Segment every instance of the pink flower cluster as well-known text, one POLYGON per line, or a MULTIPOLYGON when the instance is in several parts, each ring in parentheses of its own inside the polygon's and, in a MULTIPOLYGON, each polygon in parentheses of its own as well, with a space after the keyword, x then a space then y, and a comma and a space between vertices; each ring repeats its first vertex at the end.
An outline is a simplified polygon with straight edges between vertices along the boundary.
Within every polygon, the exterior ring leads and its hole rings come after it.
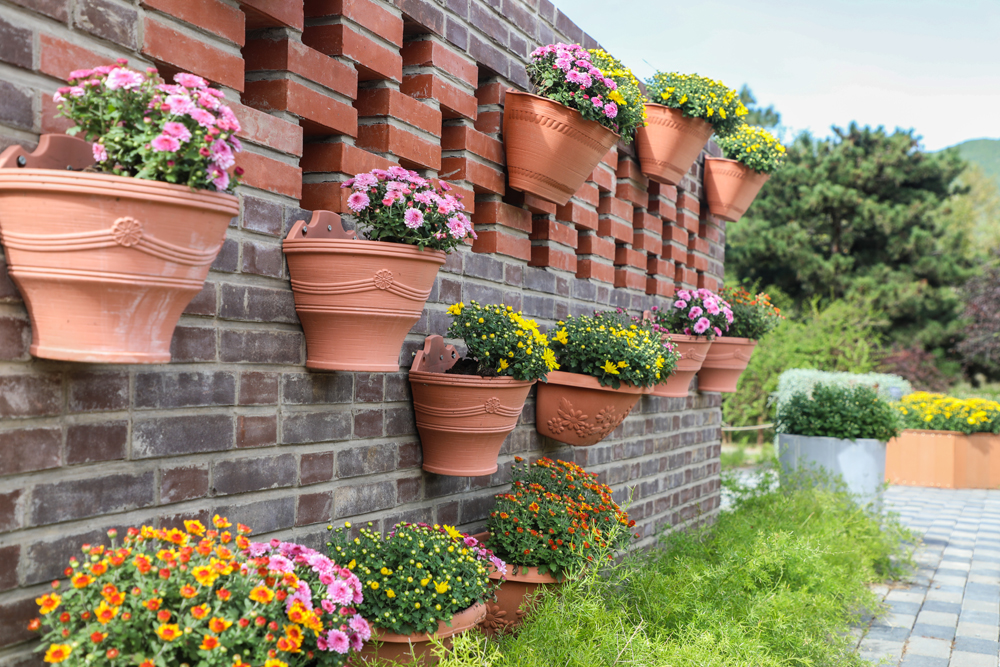
POLYGON ((251 543, 243 553, 251 559, 241 567, 247 570, 265 568, 271 573, 282 574, 295 572, 299 578, 297 590, 285 599, 287 611, 296 603, 319 614, 325 628, 317 639, 317 646, 320 650, 345 654, 350 650, 358 651, 371 636, 371 626, 353 607, 363 601, 363 587, 357 576, 347 568, 339 566, 325 555, 304 546, 272 539, 269 543, 251 543), (314 589, 326 591, 318 596, 319 610, 314 602, 314 589))
POLYGON ((684 326, 684 335, 703 335, 711 328, 716 336, 722 336, 724 324, 726 332, 733 319, 733 314, 729 304, 711 291, 706 289, 698 289, 693 291, 681 290, 677 292, 673 308, 683 314, 689 322, 690 326, 684 326))
POLYGON ((561 71, 567 82, 578 86, 579 90, 570 93, 580 105, 589 104, 610 119, 615 118, 619 112, 615 102, 602 98, 607 92, 616 90, 617 84, 613 79, 604 76, 603 72, 591 63, 591 55, 587 50, 576 44, 556 43, 537 48, 530 54, 535 61, 551 62, 550 68, 561 71))

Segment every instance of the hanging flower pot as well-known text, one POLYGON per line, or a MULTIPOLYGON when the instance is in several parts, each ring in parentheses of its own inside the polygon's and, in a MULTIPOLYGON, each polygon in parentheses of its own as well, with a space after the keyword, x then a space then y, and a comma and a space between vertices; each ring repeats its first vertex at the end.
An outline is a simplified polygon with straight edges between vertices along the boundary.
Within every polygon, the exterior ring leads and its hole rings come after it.
POLYGON ((747 366, 757 342, 748 338, 730 337, 724 337, 714 339, 698 375, 698 390, 704 392, 711 392, 734 393, 740 376, 747 366))
MULTIPOLYGON (((432 635, 425 633, 397 634, 376 627, 372 629, 371 639, 367 642, 352 663, 363 664, 377 660, 391 660, 402 664, 433 665, 438 664, 438 658, 434 655, 431 639, 432 635)), ((474 628, 486 617, 487 610, 484 602, 479 602, 452 616, 449 623, 440 620, 437 631, 433 634, 450 650, 452 644, 451 637, 474 628)))
POLYGON ((685 116, 682 111, 658 104, 647 104, 648 126, 637 129, 636 142, 642 173, 661 184, 676 185, 684 178, 713 133, 713 127, 709 122, 701 118, 685 116))
POLYGON ((414 410, 423 453, 423 469, 436 474, 455 476, 487 476, 497 471, 497 457, 504 441, 516 425, 528 393, 535 381, 519 381, 511 377, 487 377, 446 373, 459 360, 454 346, 445 345, 442 336, 426 337, 424 349, 417 352, 409 374, 414 410))
POLYGON ((536 403, 536 429, 542 435, 573 446, 591 446, 601 441, 623 422, 646 389, 624 384, 618 389, 601 385, 595 376, 555 371, 547 375, 547 381, 538 384, 536 403))
POLYGON ((696 336, 668 334, 680 356, 674 372, 665 384, 654 385, 651 392, 652 395, 664 397, 688 397, 691 381, 701 368, 712 345, 712 340, 705 336, 696 336))
POLYGON ((704 188, 710 212, 716 216, 732 222, 738 221, 745 213, 770 175, 759 173, 732 159, 705 157, 704 188))

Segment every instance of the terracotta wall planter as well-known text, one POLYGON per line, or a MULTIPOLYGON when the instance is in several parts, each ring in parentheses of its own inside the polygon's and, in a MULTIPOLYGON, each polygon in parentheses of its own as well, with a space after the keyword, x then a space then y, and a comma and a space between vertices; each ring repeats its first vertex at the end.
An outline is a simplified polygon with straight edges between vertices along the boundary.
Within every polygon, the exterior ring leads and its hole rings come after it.
POLYGON ((719 337, 714 339, 698 374, 698 391, 732 393, 736 391, 738 379, 747 366, 758 341, 746 338, 732 337, 719 337))
MULTIPOLYGON (((434 655, 430 641, 431 636, 423 633, 416 633, 408 635, 400 635, 387 632, 377 627, 372 630, 372 638, 351 661, 351 665, 362 665, 375 659, 390 660, 405 664, 434 665, 439 661, 434 655)), ((475 627, 486 617, 486 605, 480 602, 452 616, 450 625, 441 620, 435 634, 448 648, 452 647, 450 637, 475 627)))
POLYGON ((458 356, 453 346, 445 345, 442 336, 426 337, 424 349, 417 352, 409 376, 417 425, 423 452, 423 469, 436 474, 454 476, 477 476, 490 475, 498 470, 497 458, 504 440, 515 427, 533 382, 518 381, 510 377, 486 377, 448 374, 444 372, 456 363, 458 356))
POLYGON ((905 430, 887 445, 886 480, 893 484, 945 488, 983 488, 994 489, 1000 486, 1000 436, 983 433, 968 435, 953 431, 915 430, 905 430))
POLYGON ((640 161, 642 173, 657 182, 670 185, 677 185, 688 172, 712 134, 713 129, 710 123, 700 118, 686 117, 681 111, 657 104, 646 104, 648 126, 638 128, 636 135, 636 145, 640 161))
POLYGON ((652 395, 666 397, 688 397, 691 381, 701 368, 712 345, 712 340, 704 336, 695 336, 670 334, 669 337, 676 346, 681 356, 673 373, 666 383, 655 385, 651 390, 652 395))
POLYGON ((405 336, 420 317, 439 268, 445 261, 445 252, 437 250, 421 250, 411 245, 361 240, 343 229, 339 216, 328 211, 315 211, 308 225, 302 221, 296 222, 282 245, 288 263, 296 310, 306 338, 308 368, 326 370, 392 372, 399 370, 399 354, 405 336))
MULTIPOLYGON (((170 361, 170 343, 179 317, 193 297, 201 291, 210 266, 220 250, 231 218, 240 212, 236 196, 135 178, 54 169, 16 168, 0 168, 0 234, 12 277, 22 294, 31 319, 33 338, 30 351, 33 356, 72 361, 110 363, 164 363, 170 361)), ((0 157, 1 166, 11 157, 24 151, 14 146, 0 157)), ((44 140, 36 154, 45 150, 49 143, 44 140)))
POLYGON ((602 386, 595 377, 581 374, 554 371, 547 374, 547 382, 538 382, 536 405, 536 429, 542 435, 564 443, 576 446, 591 446, 602 440, 621 424, 643 393, 647 393, 647 389, 623 384, 620 389, 602 386))
POLYGON ((503 135, 509 184, 514 189, 533 194, 563 206, 582 185, 600 161, 617 142, 620 136, 595 121, 584 119, 578 112, 551 100, 525 92, 507 91, 503 117, 503 135))
POLYGON ((770 175, 757 172, 734 160, 719 158, 706 158, 704 168, 704 189, 710 212, 714 215, 732 222, 738 221, 745 213, 756 197, 763 184, 769 179, 770 175))

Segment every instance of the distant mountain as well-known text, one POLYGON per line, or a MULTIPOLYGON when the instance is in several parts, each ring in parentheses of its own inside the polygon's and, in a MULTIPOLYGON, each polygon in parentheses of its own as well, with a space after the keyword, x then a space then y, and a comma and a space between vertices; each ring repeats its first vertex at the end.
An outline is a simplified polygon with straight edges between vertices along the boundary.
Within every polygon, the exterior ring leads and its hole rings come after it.
POLYGON ((1000 186, 1000 139, 977 139, 966 141, 957 145, 960 155, 969 162, 979 165, 985 175, 989 177, 1000 186))

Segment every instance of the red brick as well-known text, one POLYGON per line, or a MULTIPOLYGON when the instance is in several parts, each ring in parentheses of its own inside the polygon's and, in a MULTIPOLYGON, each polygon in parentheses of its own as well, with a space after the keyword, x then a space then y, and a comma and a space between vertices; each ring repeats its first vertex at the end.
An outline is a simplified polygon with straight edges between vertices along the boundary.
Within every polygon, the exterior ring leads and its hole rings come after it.
POLYGON ((615 193, 616 198, 629 201, 635 206, 645 207, 648 201, 648 194, 644 191, 636 187, 635 184, 629 181, 618 181, 615 193))
POLYGON ((654 255, 660 254, 662 247, 662 241, 659 236, 644 230, 635 230, 633 236, 633 247, 639 250, 642 250, 649 254, 654 255))
POLYGON ((645 211, 635 210, 633 217, 633 227, 637 230, 645 230, 657 234, 662 234, 663 224, 660 218, 645 211))
POLYGON ((561 221, 574 223, 577 229, 585 229, 596 230, 598 225, 598 214, 595 210, 587 208, 571 200, 565 205, 557 207, 556 214, 556 218, 561 221))
POLYGON ((319 183, 303 183, 300 205, 305 210, 327 210, 337 213, 351 213, 347 205, 347 199, 351 193, 350 189, 342 189, 339 182, 323 182, 319 183))
POLYGON ((344 16, 400 48, 403 44, 403 21, 401 17, 385 9, 383 5, 367 0, 306 0, 304 4, 304 13, 306 17, 344 16))
POLYGON ((423 130, 438 137, 442 137, 442 117, 440 111, 396 90, 388 88, 377 88, 359 91, 358 99, 355 105, 361 117, 391 117, 423 130))
POLYGON ((689 240, 689 234, 687 230, 682 227, 672 224, 665 224, 663 227, 662 237, 664 241, 674 241, 683 245, 686 247, 689 240))
POLYGON ((302 194, 302 169, 289 164, 266 156, 245 151, 237 155, 237 164, 245 170, 242 183, 249 186, 289 196, 295 199, 300 199, 302 194))
POLYGON ((716 278, 703 273, 698 275, 698 281, 697 286, 700 288, 709 290, 714 292, 718 290, 720 286, 720 281, 716 278))
POLYGON ((528 233, 532 232, 532 218, 530 212, 524 209, 518 208, 502 202, 488 201, 478 203, 476 213, 472 216, 472 220, 475 225, 486 225, 495 224, 528 233))
POLYGON ((677 275, 677 281, 689 287, 696 287, 697 281, 697 273, 692 269, 686 267, 678 266, 677 275))
POLYGON ((160 495, 160 504, 174 503, 206 496, 209 490, 209 472, 207 467, 193 466, 183 466, 162 469, 160 473, 161 484, 160 495))
POLYGON ((647 208, 650 213, 660 216, 663 220, 672 222, 676 221, 677 217, 676 207, 673 203, 666 200, 661 197, 655 197, 651 196, 647 208))
POLYGON ((326 135, 333 133, 344 134, 351 136, 357 136, 357 110, 353 107, 289 79, 246 81, 246 91, 243 95, 243 103, 261 110, 287 111, 300 117, 305 136, 326 135))
POLYGON ((243 50, 247 72, 258 71, 288 71, 294 73, 353 99, 357 97, 358 72, 353 68, 301 43, 285 39, 281 40, 259 39, 249 42, 243 50))
POLYGON ((685 249, 673 244, 665 242, 660 254, 665 259, 682 264, 686 262, 687 254, 686 249, 685 249))
POLYGON ((612 240, 598 236, 594 234, 579 235, 577 251, 578 255, 597 255, 613 261, 615 256, 616 246, 612 240))
POLYGON ((619 157, 617 147, 612 147, 601 159, 601 163, 606 165, 611 168, 612 173, 616 171, 618 165, 619 157))
POLYGON ((473 242, 473 251, 479 253, 496 253, 524 260, 531 260, 531 245, 528 239, 497 231, 483 231, 478 233, 478 239, 473 242))
POLYGON ((533 230, 529 237, 531 240, 547 240, 557 242, 575 249, 578 244, 577 233, 575 229, 566 225, 550 219, 538 219, 533 222, 533 230))
POLYGON ((218 0, 202 0, 198 2, 190 2, 190 0, 142 0, 139 5, 160 11, 187 23, 217 35, 235 44, 242 46, 245 41, 245 18, 243 12, 218 0))
POLYGON ((599 204, 601 193, 600 189, 593 182, 587 181, 581 187, 573 196, 595 207, 599 204))
POLYGON ((0 475, 11 475, 59 467, 61 463, 62 435, 60 428, 32 428, 30 429, 9 430, 0 432, 0 475))
POLYGON ((678 192, 676 203, 678 209, 685 209, 692 212, 697 216, 700 212, 700 201, 689 192, 678 192))
POLYGON ((241 129, 236 135, 250 142, 269 147, 282 152, 301 157, 303 149, 303 128, 299 125, 236 102, 228 102, 240 122, 241 129))
POLYGON ((697 236, 692 236, 689 244, 689 248, 697 252, 707 255, 709 254, 710 248, 708 240, 697 236))
POLYGON ((344 24, 307 27, 303 33, 303 42, 312 48, 331 56, 343 56, 356 63, 359 71, 359 81, 386 79, 402 81, 402 59, 398 52, 385 47, 344 24))
POLYGON ((468 126, 450 126, 443 128, 441 146, 442 150, 467 150, 485 159, 500 165, 505 165, 504 147, 501 142, 468 126))
POLYGON ((646 269, 648 274, 663 276, 673 276, 675 272, 674 266, 668 261, 654 255, 648 255, 646 269))
POLYGON ((361 148, 374 151, 393 154, 401 160, 417 166, 437 170, 441 169, 441 147, 437 142, 433 143, 415 134, 404 129, 386 124, 361 125, 358 129, 357 145, 361 148))
POLYGON ((600 218, 598 228, 598 235, 606 237, 612 237, 624 243, 631 243, 633 238, 633 230, 631 225, 612 218, 600 218))
POLYGON ((699 236, 715 243, 719 243, 721 238, 719 227, 702 222, 699 226, 699 236))
POLYGON ((472 183, 476 192, 488 192, 503 195, 505 188, 505 179, 503 173, 484 164, 469 158, 459 157, 446 157, 441 160, 441 178, 447 180, 464 180, 472 183))
POLYGON ((634 180, 639 187, 644 190, 648 188, 649 180, 641 171, 639 164, 633 159, 624 157, 620 157, 616 169, 616 176, 620 179, 629 179, 634 180))
POLYGON ((302 31, 304 26, 303 4, 302 0, 237 0, 242 7, 246 17, 247 30, 271 27, 278 27, 287 26, 302 31))
MULTIPOLYGON (((475 62, 442 43, 435 40, 427 39, 425 40, 408 42, 403 47, 401 51, 404 66, 433 66, 446 72, 475 88, 478 83, 478 68, 475 62)), ((480 101, 480 105, 488 103, 480 101)))
MULTIPOLYGON (((401 91, 418 99, 434 99, 438 101, 442 108, 474 121, 477 119, 478 103, 475 96, 463 90, 442 78, 433 74, 424 73, 404 77, 401 87, 401 91)), ((481 128, 476 128, 483 132, 490 133, 481 128)))
POLYGON ((610 284, 614 284, 615 274, 615 270, 613 266, 609 264, 604 264, 594 260, 582 258, 578 260, 576 277, 583 279, 589 278, 610 284))
POLYGON ((646 284, 646 275, 629 268, 616 268, 614 271, 614 286, 617 288, 627 288, 645 290, 646 284))
POLYGON ((475 94, 480 106, 495 105, 504 105, 507 86, 498 82, 492 82, 477 87, 475 94))
POLYGON ((242 57, 221 50, 177 31, 158 21, 147 16, 144 20, 144 42, 141 52, 153 59, 202 76, 214 82, 242 91, 244 87, 244 69, 242 57))
POLYGON ((637 268, 645 272, 647 264, 646 254, 634 249, 618 246, 616 250, 614 262, 616 266, 628 266, 637 268))
POLYGON ((616 181, 613 170, 610 169, 602 164, 599 164, 594 170, 588 180, 594 182, 601 192, 611 193, 615 191, 616 187, 616 181))
POLYGON ((514 190, 508 190, 504 197, 504 201, 518 207, 524 207, 533 214, 540 215, 554 215, 557 207, 554 203, 542 199, 532 194, 514 190))
POLYGON ((334 470, 334 452, 318 452, 320 453, 302 454, 300 462, 300 485, 306 485, 333 480, 334 470))
POLYGON ((89 50, 44 33, 39 35, 40 52, 39 65, 39 71, 43 73, 64 80, 72 70, 114 64, 113 60, 96 54, 89 50))
POLYGON ((679 224, 690 232, 697 233, 699 225, 699 220, 697 216, 685 210, 679 210, 677 214, 679 224))
POLYGON ((298 495, 297 504, 295 526, 302 526, 320 523, 328 523, 333 517, 333 491, 298 495))
MULTIPOLYGON (((352 176, 378 168, 387 169, 393 164, 390 160, 373 154, 351 145, 343 143, 312 143, 305 146, 300 164, 305 172, 338 172, 348 174, 352 176)), ((335 184, 339 189, 339 183, 335 184)))
POLYGON ((670 185, 660 184, 654 181, 650 181, 648 189, 651 197, 660 196, 671 202, 676 202, 677 196, 677 190, 676 186, 670 185))
POLYGON ((646 292, 648 295, 659 296, 667 298, 673 297, 676 291, 675 285, 666 279, 654 276, 647 276, 646 281, 646 292))
POLYGON ((475 123, 475 128, 479 131, 488 134, 499 134, 502 123, 502 113, 498 111, 483 111, 477 113, 477 117, 475 123))
POLYGON ((540 246, 536 245, 531 247, 531 258, 528 266, 547 267, 576 273, 577 269, 577 256, 572 253, 549 246, 540 246))
POLYGON ((606 215, 613 215, 631 224, 633 217, 633 208, 630 202, 613 197, 602 197, 597 208, 599 214, 606 215))
POLYGON ((692 268, 698 271, 706 271, 708 267, 708 261, 707 257, 688 252, 686 263, 688 267, 692 268))
POLYGON ((0 316, 0 360, 9 361, 17 360, 24 361, 30 359, 29 350, 31 335, 30 326, 27 319, 7 316, 0 316))

